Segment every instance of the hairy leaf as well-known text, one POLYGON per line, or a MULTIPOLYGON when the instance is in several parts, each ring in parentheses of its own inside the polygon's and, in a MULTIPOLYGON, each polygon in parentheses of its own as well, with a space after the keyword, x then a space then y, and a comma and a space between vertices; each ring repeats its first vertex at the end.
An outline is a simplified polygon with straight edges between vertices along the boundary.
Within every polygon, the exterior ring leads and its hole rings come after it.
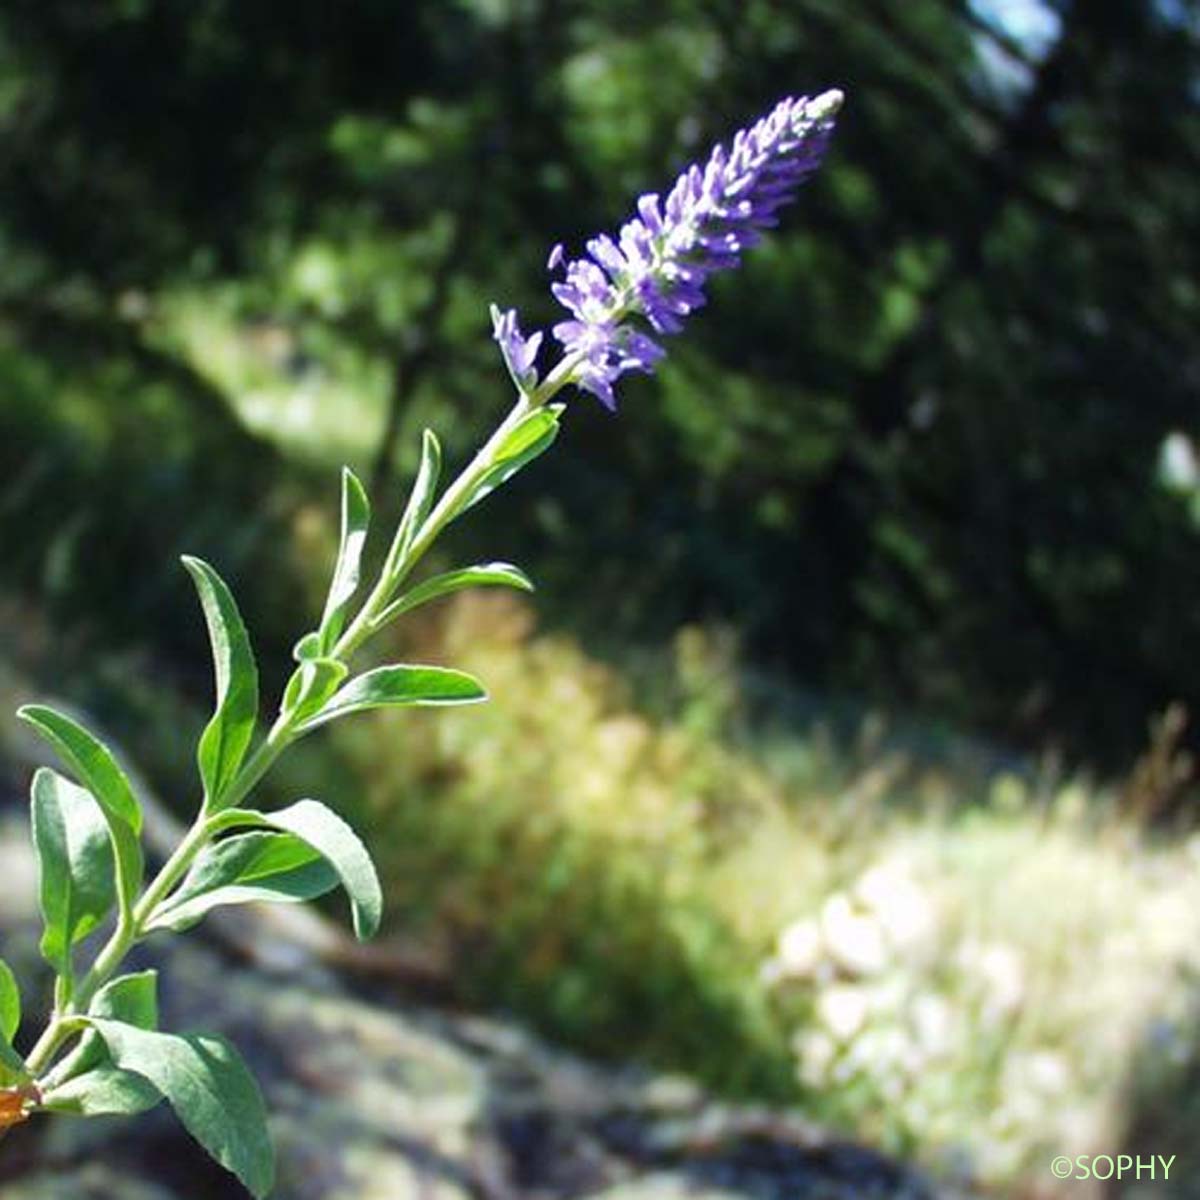
POLYGON ((423 433, 421 455, 416 479, 398 529, 397 540, 401 548, 401 559, 406 552, 417 532, 432 508, 441 470, 442 454, 440 444, 435 434, 427 428, 423 433))
POLYGON ((379 628, 396 617, 429 601, 470 587, 481 586, 505 586, 528 592, 535 590, 533 584, 520 569, 508 563, 496 562, 476 565, 435 575, 412 588, 386 607, 373 624, 379 628))
POLYGON ((506 437, 495 451, 493 464, 482 477, 471 492, 466 507, 475 505, 548 449, 558 436, 560 425, 559 419, 564 407, 560 405, 548 405, 536 409, 523 418, 506 437))
POLYGON ((362 560, 370 519, 370 504, 362 484, 348 467, 344 467, 342 477, 340 545, 324 613, 319 630, 322 649, 326 653, 333 647, 341 633, 349 605, 358 587, 362 560))
POLYGON ((118 1068, 143 1076, 165 1096, 185 1127, 213 1158, 237 1176, 255 1197, 266 1197, 274 1183, 274 1156, 267 1127, 265 1107, 256 1082, 234 1047, 222 1037, 206 1034, 176 1035, 147 1031, 117 1020, 93 1018, 92 1023, 106 1043, 113 1062, 118 1068))
POLYGON ((237 825, 265 826, 292 834, 317 852, 330 864, 350 899, 356 936, 363 941, 377 932, 382 913, 382 892, 372 860, 359 838, 345 821, 325 805, 309 798, 278 811, 230 810, 222 814, 221 825, 228 828, 237 825))
POLYGON ((144 863, 140 840, 142 814, 130 783, 107 747, 71 718, 47 706, 31 705, 19 709, 17 715, 35 728, 56 750, 75 775, 78 782, 86 787, 103 813, 115 857, 117 898, 124 911, 130 907, 142 881, 144 863))
POLYGON ((32 833, 39 869, 39 895, 44 927, 41 942, 41 953, 68 985, 72 975, 71 952, 73 946, 94 930, 110 911, 116 899, 112 838, 102 809, 92 794, 46 767, 35 772, 31 792, 32 833))
POLYGON ((288 832, 254 832, 231 837, 205 848, 178 889, 152 916, 147 928, 167 928, 178 931, 189 928, 215 907, 246 902, 303 902, 323 895, 338 885, 339 876, 320 853, 307 842, 288 832))
POLYGON ((258 675, 247 632, 231 592, 212 567, 197 558, 185 556, 182 561, 192 577, 198 592, 208 629, 215 671, 216 699, 214 714, 201 736, 198 749, 198 762, 205 793, 205 802, 210 811, 219 807, 223 795, 235 777, 252 738, 258 713, 258 675))
POLYGON ((353 679, 343 687, 316 713, 297 727, 299 732, 305 733, 335 719, 352 713, 380 707, 457 705, 481 702, 487 699, 487 694, 478 680, 465 672, 432 666, 393 665, 375 669, 353 679))

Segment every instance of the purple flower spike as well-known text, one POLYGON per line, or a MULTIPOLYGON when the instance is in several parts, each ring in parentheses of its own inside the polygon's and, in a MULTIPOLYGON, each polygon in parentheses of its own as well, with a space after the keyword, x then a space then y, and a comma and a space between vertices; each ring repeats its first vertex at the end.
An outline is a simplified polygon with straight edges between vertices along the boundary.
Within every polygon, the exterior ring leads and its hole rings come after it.
MULTIPOLYGON (((817 170, 825 152, 844 96, 833 89, 813 98, 786 98, 750 128, 738 132, 728 150, 718 144, 703 168, 694 164, 680 175, 664 200, 652 193, 639 198, 636 216, 622 228, 618 239, 602 234, 587 242, 588 257, 565 263, 563 281, 552 285, 552 292, 573 318, 554 325, 552 334, 563 345, 565 378, 615 409, 614 382, 628 370, 651 371, 664 352, 658 344, 627 320, 638 315, 658 334, 678 333, 688 315, 706 302, 702 287, 711 273, 738 265, 741 253, 759 242, 762 231, 777 225, 776 211, 792 201, 799 186, 817 170)), ((530 371, 540 335, 523 342, 512 311, 497 320, 497 337, 519 386, 522 378, 513 362, 530 371)), ((564 266, 562 246, 554 247, 548 265, 551 270, 564 266)))
POLYGON ((516 311, 511 309, 503 312, 492 304, 491 311, 493 326, 493 335, 499 346, 506 366, 518 389, 527 394, 537 387, 538 379, 535 363, 543 338, 542 332, 537 332, 526 338, 521 334, 518 324, 516 311))

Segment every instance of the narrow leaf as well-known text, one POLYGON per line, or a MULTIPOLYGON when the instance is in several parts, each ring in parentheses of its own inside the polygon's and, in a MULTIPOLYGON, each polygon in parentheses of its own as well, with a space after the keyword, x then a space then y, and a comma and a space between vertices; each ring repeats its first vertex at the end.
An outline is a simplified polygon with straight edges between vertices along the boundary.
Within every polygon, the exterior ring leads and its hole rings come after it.
POLYGON ((558 436, 562 405, 549 405, 534 410, 519 422, 495 451, 493 464, 483 475, 471 493, 466 508, 474 506, 549 448, 558 436))
POLYGON ((440 444, 435 434, 427 428, 423 434, 421 456, 416 479, 398 529, 396 542, 400 549, 399 559, 403 559, 414 537, 432 508, 441 470, 442 457, 440 444))
POLYGON ((255 1197, 266 1197, 274 1183, 274 1160, 262 1096, 246 1065, 231 1044, 220 1036, 204 1034, 176 1035, 146 1031, 113 1019, 93 1019, 92 1023, 106 1043, 113 1062, 119 1068, 143 1076, 165 1096, 187 1130, 211 1156, 238 1177, 255 1197))
POLYGON ((252 738, 258 713, 258 675, 248 635, 232 594, 211 566, 196 558, 185 556, 182 561, 192 577, 198 592, 208 629, 214 662, 216 697, 214 714, 201 736, 198 749, 198 762, 208 808, 218 807, 222 796, 235 777, 252 738))
POLYGON ((323 895, 338 885, 339 877, 319 852, 303 840, 289 833, 253 832, 225 839, 204 849, 180 887, 152 917, 147 927, 181 931, 195 924, 214 907, 247 902, 303 902, 323 895))
POLYGON ((42 954, 69 986, 72 975, 71 948, 96 928, 109 912, 117 898, 114 874, 113 842, 104 812, 92 794, 48 768, 36 771, 31 788, 31 813, 32 835, 38 861, 40 902, 44 927, 41 943, 42 954))
POLYGON ((341 633, 349 605, 359 584, 362 557, 366 541, 370 517, 370 504, 362 484, 349 468, 345 467, 342 474, 341 513, 341 528, 339 549, 320 630, 322 650, 327 652, 333 647, 341 633))
POLYGON ((377 931, 382 913, 382 892, 372 860, 359 838, 343 819, 326 806, 306 798, 280 811, 228 810, 221 818, 222 826, 246 825, 265 826, 292 834, 321 855, 334 870, 350 900, 356 937, 364 941, 377 931))
POLYGON ((432 666, 393 665, 375 669, 353 679, 338 691, 317 713, 297 727, 299 733, 305 733, 339 717, 373 708, 403 706, 437 706, 476 703, 487 699, 487 694, 478 680, 465 672, 432 666))
POLYGON ((535 590, 533 584, 523 572, 511 564, 497 562, 476 565, 436 575, 415 586, 386 607, 373 624, 377 629, 396 617, 429 601, 470 587, 481 586, 505 586, 528 592, 535 590))
POLYGON ((4 960, 0 958, 0 1040, 10 1044, 20 1024, 21 1016, 21 1000, 19 988, 12 971, 4 960))

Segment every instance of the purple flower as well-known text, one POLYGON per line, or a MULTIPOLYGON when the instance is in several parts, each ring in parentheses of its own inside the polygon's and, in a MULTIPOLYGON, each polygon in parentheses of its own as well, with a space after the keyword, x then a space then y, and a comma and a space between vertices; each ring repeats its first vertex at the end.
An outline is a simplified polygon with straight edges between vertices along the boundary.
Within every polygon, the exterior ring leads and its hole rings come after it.
MULTIPOLYGON (((553 334, 564 348, 565 382, 574 382, 614 409, 613 383, 628 370, 651 371, 664 352, 654 340, 630 323, 629 317, 642 317, 658 335, 678 333, 687 315, 705 303, 703 285, 711 272, 739 265, 741 252, 760 241, 761 231, 777 224, 776 212, 793 199, 797 189, 821 164, 843 96, 838 90, 814 98, 785 98, 769 114, 736 135, 729 150, 718 144, 703 167, 693 165, 680 175, 663 202, 656 193, 642 196, 637 205, 638 215, 623 226, 617 239, 602 234, 587 242, 587 257, 565 263, 563 280, 552 285, 553 294, 573 318, 554 325, 553 334)), ((564 255, 557 245, 550 256, 549 269, 563 267, 564 255)))
POLYGON ((544 335, 539 331, 526 338, 521 334, 518 324, 516 311, 512 309, 502 312, 494 303, 491 307, 493 335, 499 346, 506 366, 518 389, 525 393, 532 391, 537 385, 538 379, 535 363, 544 335))

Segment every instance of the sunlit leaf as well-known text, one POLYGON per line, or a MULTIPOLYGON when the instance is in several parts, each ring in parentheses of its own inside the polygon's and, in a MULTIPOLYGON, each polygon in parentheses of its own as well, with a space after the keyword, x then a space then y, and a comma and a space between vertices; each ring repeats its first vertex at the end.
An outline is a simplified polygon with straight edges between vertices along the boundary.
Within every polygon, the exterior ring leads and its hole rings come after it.
POLYGON ((294 834, 278 832, 254 832, 231 837, 205 848, 178 889, 150 919, 147 928, 167 928, 177 931, 189 928, 215 907, 248 902, 302 902, 321 896, 337 886, 340 878, 319 851, 294 834))
POLYGON ((85 786, 103 813, 115 856, 117 897, 123 908, 127 910, 141 885, 144 863, 140 840, 142 814, 131 785, 107 747, 71 718, 46 706, 30 705, 19 709, 17 715, 31 725, 53 746, 79 782, 85 786))
POLYGON ((39 894, 44 927, 41 942, 41 953, 68 985, 72 975, 71 948, 89 934, 108 914, 116 899, 113 848, 108 822, 94 795, 48 768, 37 770, 31 787, 31 814, 32 834, 39 870, 39 894))
POLYGON ((337 718, 364 710, 386 707, 462 705, 486 700, 487 694, 478 680, 465 672, 432 666, 394 665, 375 669, 353 679, 343 687, 313 716, 298 726, 298 732, 305 733, 337 718))
POLYGON ((373 624, 379 628, 396 617, 429 601, 467 588, 479 586, 505 586, 528 592, 535 590, 533 584, 519 568, 507 563, 498 562, 476 565, 435 575, 412 588, 386 607, 373 624))
POLYGON ((212 567, 197 558, 185 556, 182 561, 192 577, 199 595, 209 633, 215 672, 216 698, 214 714, 200 738, 197 757, 205 792, 205 802, 210 810, 219 807, 223 795, 235 777, 252 738, 258 713, 258 675, 247 632, 231 593, 212 567))
POLYGON ((342 630, 349 605, 359 584, 362 557, 366 541, 370 517, 370 504, 362 484, 349 468, 343 468, 341 503, 341 531, 338 555, 319 632, 323 651, 327 652, 334 646, 342 630))
POLYGON ((382 916, 382 892, 372 860, 359 838, 345 821, 325 805, 313 800, 305 799, 279 811, 229 810, 221 816, 221 828, 247 825, 272 828, 292 834, 321 855, 333 869, 350 900, 355 931, 360 941, 369 938, 377 931, 382 916))

